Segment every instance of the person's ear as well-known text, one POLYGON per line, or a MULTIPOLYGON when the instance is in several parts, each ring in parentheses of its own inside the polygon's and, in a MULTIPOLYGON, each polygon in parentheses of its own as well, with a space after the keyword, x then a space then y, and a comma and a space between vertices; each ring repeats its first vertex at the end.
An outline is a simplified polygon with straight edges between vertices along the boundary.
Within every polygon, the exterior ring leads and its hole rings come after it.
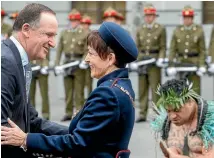
POLYGON ((110 65, 113 65, 116 61, 116 57, 114 53, 110 53, 109 56, 108 61, 109 59, 110 65))
POLYGON ((26 38, 29 38, 30 26, 28 23, 24 23, 26 24, 23 24, 22 28, 22 32, 26 38))

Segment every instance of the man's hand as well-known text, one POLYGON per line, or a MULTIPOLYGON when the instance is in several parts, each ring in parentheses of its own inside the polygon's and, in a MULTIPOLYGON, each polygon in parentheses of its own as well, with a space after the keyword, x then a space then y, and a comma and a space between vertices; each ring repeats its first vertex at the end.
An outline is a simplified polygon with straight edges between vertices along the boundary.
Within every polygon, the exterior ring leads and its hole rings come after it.
POLYGON ((6 145, 21 146, 24 142, 27 135, 27 134, 22 131, 15 123, 8 118, 8 122, 11 126, 11 128, 3 126, 1 126, 1 145, 6 145))
POLYGON ((175 76, 177 72, 175 67, 168 67, 166 70, 168 76, 175 76))
POLYGON ((58 75, 65 73, 64 72, 64 71, 61 67, 57 66, 56 66, 54 70, 55 74, 58 75))
POLYGON ((79 65, 79 68, 82 69, 87 69, 88 68, 88 64, 83 60, 79 65))
POLYGON ((40 73, 44 75, 47 75, 48 73, 48 67, 46 66, 42 68, 41 67, 40 73))
POLYGON ((196 73, 197 75, 201 77, 205 74, 206 70, 206 68, 204 67, 200 67, 196 73))

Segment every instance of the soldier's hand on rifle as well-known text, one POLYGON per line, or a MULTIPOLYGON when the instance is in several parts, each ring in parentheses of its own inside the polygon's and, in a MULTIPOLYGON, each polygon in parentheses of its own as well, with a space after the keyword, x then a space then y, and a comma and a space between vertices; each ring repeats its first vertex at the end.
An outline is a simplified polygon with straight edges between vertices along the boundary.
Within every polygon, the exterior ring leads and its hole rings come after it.
POLYGON ((79 65, 79 68, 82 69, 87 69, 88 68, 88 64, 83 60, 79 65))
POLYGON ((46 67, 42 67, 40 71, 41 74, 46 75, 48 74, 48 66, 44 66, 46 67))
POLYGON ((196 73, 198 76, 203 76, 206 71, 206 68, 204 67, 200 67, 196 73))
POLYGON ((138 65, 134 62, 130 63, 129 67, 130 65, 130 70, 133 71, 139 70, 138 69, 138 65))
POLYGON ((156 62, 156 65, 159 67, 163 67, 163 63, 164 59, 163 58, 159 58, 156 62))
POLYGON ((54 71, 56 76, 57 75, 64 73, 63 67, 62 69, 60 66, 56 66, 54 70, 56 71, 54 71))
POLYGON ((212 59, 212 57, 211 56, 207 56, 206 61, 206 63, 209 63, 207 64, 211 63, 212 59))
POLYGON ((214 63, 210 64, 210 65, 208 69, 209 72, 214 73, 214 63))
POLYGON ((175 76, 177 72, 176 73, 176 68, 174 67, 170 67, 166 69, 166 71, 168 76, 175 76))

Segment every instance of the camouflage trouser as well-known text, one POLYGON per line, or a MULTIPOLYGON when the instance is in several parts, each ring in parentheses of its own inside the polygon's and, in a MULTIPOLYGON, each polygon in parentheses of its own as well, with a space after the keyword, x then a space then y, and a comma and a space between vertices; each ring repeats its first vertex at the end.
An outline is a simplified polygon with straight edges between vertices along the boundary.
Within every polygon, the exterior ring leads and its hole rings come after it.
POLYGON ((74 108, 75 106, 76 110, 80 110, 84 103, 84 84, 85 70, 78 69, 77 68, 73 74, 74 75, 68 75, 64 77, 65 96, 66 106, 66 113, 68 116, 72 116, 73 112, 73 106, 74 108))
POLYGON ((36 81, 40 82, 39 83, 40 91, 42 99, 42 111, 43 117, 49 117, 50 113, 49 108, 49 104, 48 87, 48 75, 37 74, 39 75, 32 77, 31 83, 30 94, 30 99, 31 103, 35 108, 36 104, 35 100, 36 88, 36 81))
POLYGON ((152 100, 153 102, 157 102, 158 98, 158 95, 155 93, 157 89, 158 84, 162 83, 161 82, 161 69, 154 65, 147 68, 147 74, 143 74, 139 75, 139 94, 140 112, 140 116, 145 118, 147 117, 147 113, 149 101, 149 100, 148 96, 149 92, 150 87, 152 91, 152 100))

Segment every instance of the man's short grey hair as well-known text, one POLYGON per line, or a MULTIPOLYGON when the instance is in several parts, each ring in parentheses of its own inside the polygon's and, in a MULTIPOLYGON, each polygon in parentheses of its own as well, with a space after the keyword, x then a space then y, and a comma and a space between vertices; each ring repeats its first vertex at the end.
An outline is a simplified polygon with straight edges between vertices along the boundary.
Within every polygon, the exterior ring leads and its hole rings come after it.
POLYGON ((16 31, 20 31, 23 25, 23 24, 28 23, 31 27, 36 28, 38 28, 40 23, 40 17, 41 13, 49 13, 55 15, 57 14, 52 10, 46 6, 38 3, 31 3, 24 7, 24 9, 20 11, 18 16, 15 21, 13 25, 13 30, 16 31))

